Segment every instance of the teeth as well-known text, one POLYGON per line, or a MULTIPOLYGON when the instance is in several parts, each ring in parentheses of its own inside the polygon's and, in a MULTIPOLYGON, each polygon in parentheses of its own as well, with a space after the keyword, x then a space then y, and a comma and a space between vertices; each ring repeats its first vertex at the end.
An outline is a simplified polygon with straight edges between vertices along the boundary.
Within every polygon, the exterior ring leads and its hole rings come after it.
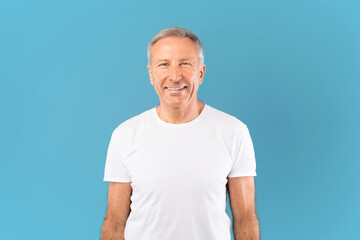
POLYGON ((167 88, 170 90, 179 90, 185 88, 185 85, 184 87, 176 88, 167 88))

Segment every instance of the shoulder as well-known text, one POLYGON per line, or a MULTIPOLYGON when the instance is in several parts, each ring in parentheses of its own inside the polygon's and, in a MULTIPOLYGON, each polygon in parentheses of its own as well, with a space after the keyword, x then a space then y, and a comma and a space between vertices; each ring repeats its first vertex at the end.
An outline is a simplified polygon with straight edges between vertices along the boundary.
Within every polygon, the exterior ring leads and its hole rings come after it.
POLYGON ((210 106, 209 107, 209 112, 212 120, 214 120, 214 123, 216 127, 220 127, 220 128, 234 132, 234 131, 238 132, 242 132, 243 130, 247 129, 247 125, 242 121, 238 118, 223 111, 210 106))
POLYGON ((122 122, 114 129, 112 134, 114 135, 118 135, 129 134, 148 122, 152 109, 149 109, 145 111, 126 120, 122 122))

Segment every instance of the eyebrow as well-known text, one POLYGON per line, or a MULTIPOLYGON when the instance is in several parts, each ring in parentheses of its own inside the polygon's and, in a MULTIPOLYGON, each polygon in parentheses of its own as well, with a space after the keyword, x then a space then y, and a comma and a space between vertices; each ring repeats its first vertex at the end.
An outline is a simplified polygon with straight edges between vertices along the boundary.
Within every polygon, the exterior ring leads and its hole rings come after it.
POLYGON ((157 62, 168 61, 170 60, 166 59, 156 59, 155 61, 157 62))
POLYGON ((179 60, 181 61, 193 61, 193 59, 185 58, 181 59, 179 60))

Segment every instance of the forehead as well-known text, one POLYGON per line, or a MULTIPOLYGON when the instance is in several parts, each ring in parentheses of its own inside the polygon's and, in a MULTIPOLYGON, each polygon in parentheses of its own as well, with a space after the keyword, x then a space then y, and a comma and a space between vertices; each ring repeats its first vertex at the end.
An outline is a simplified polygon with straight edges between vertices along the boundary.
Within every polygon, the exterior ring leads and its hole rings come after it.
POLYGON ((184 58, 196 58, 198 53, 197 50, 197 45, 191 39, 184 37, 176 37, 170 36, 172 37, 166 37, 159 40, 155 43, 152 49, 152 58, 155 60, 161 58, 175 58, 179 57, 184 58))

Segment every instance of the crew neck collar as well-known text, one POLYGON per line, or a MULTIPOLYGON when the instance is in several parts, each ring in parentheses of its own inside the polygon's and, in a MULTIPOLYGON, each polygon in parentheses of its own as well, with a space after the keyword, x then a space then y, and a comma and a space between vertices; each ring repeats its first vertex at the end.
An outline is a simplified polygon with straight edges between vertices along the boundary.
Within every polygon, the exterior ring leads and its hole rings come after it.
POLYGON ((166 127, 175 128, 183 128, 192 126, 196 124, 201 121, 208 110, 209 107, 210 106, 205 103, 204 103, 205 105, 200 114, 194 119, 190 121, 189 122, 176 124, 177 123, 169 123, 162 120, 158 115, 156 109, 156 107, 153 107, 152 110, 155 121, 159 123, 161 125, 166 127))

